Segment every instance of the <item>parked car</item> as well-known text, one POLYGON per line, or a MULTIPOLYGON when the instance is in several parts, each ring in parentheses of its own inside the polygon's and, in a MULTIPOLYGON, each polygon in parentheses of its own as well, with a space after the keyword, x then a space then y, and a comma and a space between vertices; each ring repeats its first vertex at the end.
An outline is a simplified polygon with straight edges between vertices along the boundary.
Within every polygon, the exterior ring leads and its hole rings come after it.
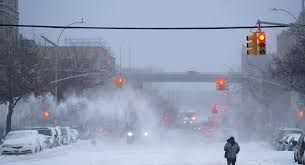
POLYGON ((294 151, 295 147, 296 147, 297 141, 300 137, 302 134, 288 134, 288 138, 283 142, 284 150, 287 151, 294 151))
POLYGON ((71 129, 72 136, 73 142, 77 142, 79 138, 79 132, 75 129, 71 129))
POLYGON ((272 142, 273 146, 277 149, 276 147, 278 146, 278 143, 284 135, 294 133, 298 134, 302 134, 303 132, 303 130, 298 128, 282 128, 278 129, 275 131, 274 132, 272 135, 272 142))
POLYGON ((302 163, 302 159, 304 152, 305 144, 304 140, 305 134, 302 134, 298 140, 298 141, 295 148, 294 155, 294 159, 296 163, 297 161, 299 165, 300 164, 302 163))
POLYGON ((62 137, 63 139, 61 131, 61 127, 57 126, 55 128, 57 135, 57 139, 56 140, 57 146, 59 146, 63 144, 63 140, 62 137))
POLYGON ((44 136, 45 136, 46 139, 47 137, 47 148, 52 148, 57 146, 56 140, 57 140, 58 135, 55 129, 56 128, 50 127, 48 128, 32 128, 32 130, 37 130, 38 132, 38 134, 40 134, 44 136))
POLYGON ((72 143, 72 138, 71 131, 69 127, 61 127, 62 138, 63 140, 63 145, 67 145, 72 143))
POLYGON ((4 129, 0 128, 0 146, 3 142, 4 136, 4 129))
POLYGON ((34 130, 20 130, 16 131, 10 131, 5 138, 2 145, 1 146, 2 155, 10 155, 15 154, 13 155, 26 154, 31 154, 36 153, 42 150, 43 147, 41 145, 43 140, 40 135, 39 137, 38 131, 34 130))
POLYGON ((288 137, 289 139, 289 135, 285 135, 281 138, 280 139, 277 144, 276 146, 276 150, 280 151, 284 151, 285 149, 284 142, 287 141, 288 137))

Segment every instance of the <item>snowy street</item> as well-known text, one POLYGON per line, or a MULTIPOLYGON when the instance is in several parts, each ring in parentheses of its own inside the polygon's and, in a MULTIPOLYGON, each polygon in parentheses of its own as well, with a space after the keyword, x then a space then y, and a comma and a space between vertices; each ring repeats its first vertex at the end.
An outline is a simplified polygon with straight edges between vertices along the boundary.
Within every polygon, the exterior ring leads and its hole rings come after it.
MULTIPOLYGON (((59 147, 51 150, 49 149, 33 155, 13 156, 0 156, 0 165, 22 165, 26 164, 37 165, 68 165, 118 165, 198 165, 225 165, 226 161, 223 157, 224 153, 223 148, 224 143, 217 142, 189 141, 173 140, 165 142, 151 144, 145 143, 140 143, 132 145, 125 144, 124 141, 110 140, 99 140, 95 146, 89 141, 80 141, 72 145, 68 146, 59 147)), ((296 164, 293 160, 293 152, 283 151, 272 151, 270 146, 266 143, 260 142, 240 142, 241 150, 240 154, 238 155, 237 164, 242 165, 289 165, 296 164)))
POLYGON ((305 0, 257 0, 253 1, 233 0, 106 0, 0 0, 0 165, 292 165, 305 164, 305 0))

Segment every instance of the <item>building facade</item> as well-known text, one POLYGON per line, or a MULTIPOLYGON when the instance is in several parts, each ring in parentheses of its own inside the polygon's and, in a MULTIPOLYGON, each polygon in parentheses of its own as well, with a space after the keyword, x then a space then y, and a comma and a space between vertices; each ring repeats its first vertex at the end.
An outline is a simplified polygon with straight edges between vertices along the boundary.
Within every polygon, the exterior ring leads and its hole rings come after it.
MULTIPOLYGON (((19 20, 18 4, 18 0, 0 0, 0 23, 3 24, 14 24, 14 25, 18 24, 19 20)), ((14 46, 17 44, 18 38, 18 27, 14 27, 2 26, 4 27, 0 27, 0 44, 2 44, 8 46, 14 46)))

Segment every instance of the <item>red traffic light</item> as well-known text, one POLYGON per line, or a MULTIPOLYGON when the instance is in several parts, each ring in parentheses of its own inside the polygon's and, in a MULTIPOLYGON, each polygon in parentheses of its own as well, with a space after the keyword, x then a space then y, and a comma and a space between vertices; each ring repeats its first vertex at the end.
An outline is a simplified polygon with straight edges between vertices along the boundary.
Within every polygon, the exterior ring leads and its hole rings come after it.
POLYGON ((115 79, 115 85, 118 87, 123 87, 125 83, 125 80, 123 76, 117 76, 115 79))
POLYGON ((220 79, 221 80, 217 80, 216 83, 216 89, 219 90, 226 90, 227 88, 227 84, 226 80, 220 79))
POLYGON ((257 36, 258 42, 259 43, 265 43, 266 41, 266 34, 264 33, 258 33, 258 38, 257 36))

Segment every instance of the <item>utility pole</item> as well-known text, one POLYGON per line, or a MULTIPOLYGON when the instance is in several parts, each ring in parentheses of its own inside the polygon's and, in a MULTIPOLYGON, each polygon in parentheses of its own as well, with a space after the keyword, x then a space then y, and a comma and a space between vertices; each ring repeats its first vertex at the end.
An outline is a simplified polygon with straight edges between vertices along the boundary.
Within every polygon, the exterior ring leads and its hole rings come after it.
POLYGON ((120 70, 119 68, 120 72, 122 72, 122 46, 120 46, 120 55, 119 59, 120 61, 119 66, 120 70))
POLYGON ((129 73, 131 68, 131 64, 130 59, 131 61, 130 57, 131 53, 130 55, 130 46, 129 48, 129 67, 128 71, 129 73))

